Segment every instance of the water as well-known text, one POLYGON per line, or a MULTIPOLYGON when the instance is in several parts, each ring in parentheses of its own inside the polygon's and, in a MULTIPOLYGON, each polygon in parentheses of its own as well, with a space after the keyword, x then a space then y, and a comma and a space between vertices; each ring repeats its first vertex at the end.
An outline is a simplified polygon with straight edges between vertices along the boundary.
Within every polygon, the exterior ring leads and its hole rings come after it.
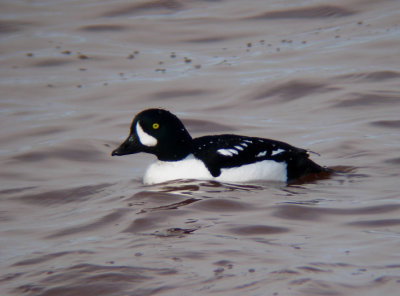
POLYGON ((94 1, 2 1, 0 29, 1 144, 0 233, 0 290, 2 295, 367 295, 396 295, 400 286, 400 218, 399 188, 400 34, 399 20, 400 4, 396 1, 338 1, 282 1, 94 1), (320 153, 311 157, 321 165, 341 167, 342 172, 329 179, 288 186, 269 182, 238 185, 196 181, 179 181, 153 186, 142 186, 141 178, 152 156, 140 155, 111 158, 110 153, 127 135, 133 114, 150 107, 166 107, 182 119, 193 136, 223 133, 232 133, 276 139, 320 153))

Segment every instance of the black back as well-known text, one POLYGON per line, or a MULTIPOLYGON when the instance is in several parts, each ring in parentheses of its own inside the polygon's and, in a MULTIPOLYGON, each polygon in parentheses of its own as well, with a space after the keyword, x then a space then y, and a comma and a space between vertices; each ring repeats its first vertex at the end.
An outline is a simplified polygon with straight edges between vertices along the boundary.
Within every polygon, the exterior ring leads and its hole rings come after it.
POLYGON ((278 162, 285 162, 287 165, 288 181, 295 179, 305 174, 322 172, 323 168, 311 161, 306 150, 292 146, 283 142, 267 139, 234 135, 218 135, 214 136, 206 136, 194 139, 194 155, 205 163, 211 174, 215 177, 220 176, 222 168, 230 168, 265 160, 272 160, 278 162), (226 155, 217 150, 223 149, 226 155))

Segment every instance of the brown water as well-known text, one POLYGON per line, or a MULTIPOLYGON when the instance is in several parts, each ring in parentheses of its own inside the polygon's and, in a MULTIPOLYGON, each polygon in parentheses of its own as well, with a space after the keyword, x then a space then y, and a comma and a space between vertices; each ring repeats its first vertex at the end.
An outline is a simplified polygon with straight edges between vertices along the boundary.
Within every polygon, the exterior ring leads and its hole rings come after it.
POLYGON ((387 295, 397 295, 400 288, 400 202, 399 196, 400 153, 400 1, 329 1, 172 1, 10 1, 0 3, 0 80, 1 94, 0 203, 0 295, 387 295), (132 115, 147 107, 166 107, 183 119, 193 136, 217 133, 233 133, 278 139, 320 153, 311 157, 321 165, 345 167, 344 172, 325 180, 290 186, 278 183, 235 185, 206 182, 175 182, 154 186, 143 186, 140 179, 153 156, 141 155, 111 158, 110 152, 127 136, 132 115))

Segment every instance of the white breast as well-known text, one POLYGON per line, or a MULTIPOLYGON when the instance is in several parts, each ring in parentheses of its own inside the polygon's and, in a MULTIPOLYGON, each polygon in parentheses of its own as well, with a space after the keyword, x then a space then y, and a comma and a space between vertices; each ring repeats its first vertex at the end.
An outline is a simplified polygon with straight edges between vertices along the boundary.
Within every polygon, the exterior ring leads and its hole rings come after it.
POLYGON ((149 166, 144 176, 143 180, 144 184, 153 184, 160 183, 172 180, 185 179, 192 179, 207 180, 212 179, 212 175, 211 175, 206 167, 203 162, 196 158, 192 155, 190 155, 184 159, 180 161, 157 161, 149 166))
POLYGON ((165 161, 157 161, 149 166, 143 178, 143 182, 148 185, 160 183, 172 180, 185 179, 208 180, 214 180, 222 182, 227 182, 240 183, 257 180, 287 181, 287 165, 284 163, 280 163, 270 160, 266 160, 233 168, 222 169, 221 175, 215 178, 212 176, 206 167, 203 162, 191 155, 188 156, 188 157, 180 161, 175 161, 171 162, 165 161))

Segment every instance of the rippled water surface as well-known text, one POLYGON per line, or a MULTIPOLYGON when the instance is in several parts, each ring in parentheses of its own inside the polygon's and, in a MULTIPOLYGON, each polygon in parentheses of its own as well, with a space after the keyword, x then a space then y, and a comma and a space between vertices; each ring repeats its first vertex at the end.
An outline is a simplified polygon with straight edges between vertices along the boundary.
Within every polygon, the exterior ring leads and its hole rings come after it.
POLYGON ((400 2, 355 0, 347 1, 178 1, 60 1, 4 1, 0 3, 0 120, 1 124, 0 139, 0 289, 1 295, 370 295, 397 295, 400 288, 400 204, 399 200, 400 150, 400 2), (311 158, 323 165, 339 168, 340 172, 328 179, 287 186, 280 183, 228 184, 194 181, 179 181, 153 186, 143 186, 141 181, 145 168, 154 158, 148 154, 111 158, 110 153, 128 134, 130 121, 135 113, 148 107, 164 107, 177 114, 193 135, 233 133, 277 139, 317 152, 311 158))

